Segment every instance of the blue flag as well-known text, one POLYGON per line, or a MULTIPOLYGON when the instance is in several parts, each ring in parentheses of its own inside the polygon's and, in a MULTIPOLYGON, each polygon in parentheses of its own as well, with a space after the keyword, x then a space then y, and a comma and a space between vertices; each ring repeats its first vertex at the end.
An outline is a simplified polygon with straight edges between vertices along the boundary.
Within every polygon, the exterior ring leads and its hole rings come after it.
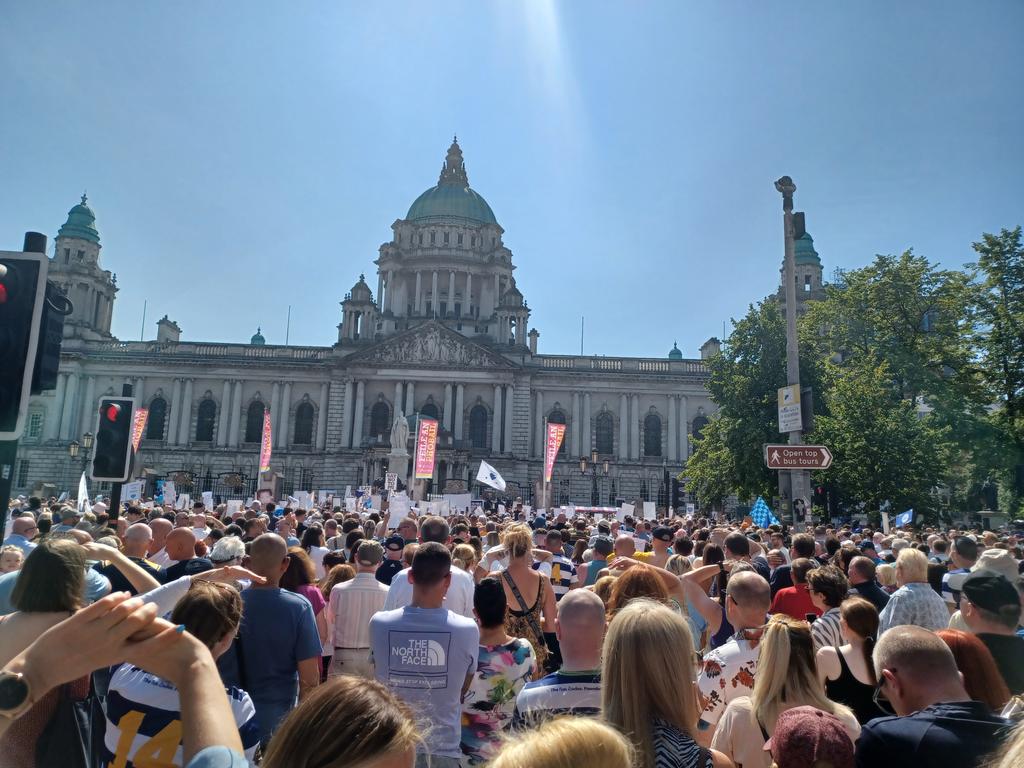
POLYGON ((756 501, 750 513, 752 521, 759 527, 763 528, 779 522, 770 509, 762 497, 759 496, 756 501))
POLYGON ((910 525, 913 523, 914 513, 913 507, 896 515, 894 519, 894 522, 897 527, 902 527, 910 525))

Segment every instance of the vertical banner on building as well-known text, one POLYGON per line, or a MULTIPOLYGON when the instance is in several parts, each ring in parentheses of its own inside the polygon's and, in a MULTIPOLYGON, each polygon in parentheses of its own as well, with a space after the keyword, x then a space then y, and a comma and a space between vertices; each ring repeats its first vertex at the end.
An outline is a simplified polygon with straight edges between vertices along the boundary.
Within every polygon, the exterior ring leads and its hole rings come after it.
POLYGON ((415 467, 414 479, 429 479, 433 477, 438 425, 438 421, 435 419, 420 417, 416 442, 415 467))
POLYGON ((140 407, 136 409, 133 416, 132 433, 132 443, 133 451, 137 451, 143 435, 148 418, 148 409, 140 407))
POLYGON ((566 428, 566 425, 561 424, 547 423, 545 459, 544 480, 545 484, 550 482, 556 457, 563 441, 566 428))
POLYGON ((269 407, 264 412, 264 417, 262 439, 259 468, 260 466, 260 472, 267 472, 270 468, 270 464, 272 448, 271 417, 269 407))

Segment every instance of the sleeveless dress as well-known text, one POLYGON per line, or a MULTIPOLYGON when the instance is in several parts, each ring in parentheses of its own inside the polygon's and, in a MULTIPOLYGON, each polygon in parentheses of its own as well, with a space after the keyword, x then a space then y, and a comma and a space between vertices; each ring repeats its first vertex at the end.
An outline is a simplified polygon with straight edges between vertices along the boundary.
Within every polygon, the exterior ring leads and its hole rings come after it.
POLYGON ((508 572, 503 571, 503 578, 519 604, 519 609, 514 609, 510 602, 504 625, 506 633, 513 637, 528 639, 533 649, 537 664, 536 677, 543 676, 545 665, 550 654, 541 630, 541 616, 546 578, 540 577, 536 601, 530 608, 526 609, 524 601, 512 577, 508 572))
POLYGON ((853 712, 858 722, 863 725, 875 718, 882 717, 888 715, 873 702, 874 686, 863 683, 854 676, 838 646, 834 646, 837 655, 841 666, 840 676, 834 680, 826 680, 825 688, 827 697, 831 700, 848 706, 853 712))
POLYGON ((651 734, 654 757, 654 768, 713 768, 713 758, 709 750, 698 745, 691 736, 674 725, 655 717, 652 722, 651 734))

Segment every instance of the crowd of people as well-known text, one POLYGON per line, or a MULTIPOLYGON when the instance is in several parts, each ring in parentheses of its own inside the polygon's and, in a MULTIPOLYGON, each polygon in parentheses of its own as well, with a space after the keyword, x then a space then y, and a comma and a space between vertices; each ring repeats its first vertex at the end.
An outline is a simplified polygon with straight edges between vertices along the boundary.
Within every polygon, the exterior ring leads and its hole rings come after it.
POLYGON ((354 768, 577 768, 904 768, 908 765, 1006 768, 1024 766, 1023 543, 1014 533, 931 528, 891 531, 823 525, 804 532, 692 516, 641 520, 509 507, 441 517, 408 512, 393 521, 389 510, 291 509, 269 502, 229 511, 225 505, 178 510, 148 502, 113 510, 29 498, 11 503, 0 562, 0 766, 185 766, 203 768, 348 766, 354 768))

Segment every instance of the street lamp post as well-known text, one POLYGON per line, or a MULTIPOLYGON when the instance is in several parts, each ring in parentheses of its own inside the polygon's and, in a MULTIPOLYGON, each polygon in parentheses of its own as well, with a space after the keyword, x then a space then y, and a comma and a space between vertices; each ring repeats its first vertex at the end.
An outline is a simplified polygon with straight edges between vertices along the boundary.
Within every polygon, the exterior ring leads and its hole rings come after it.
MULTIPOLYGON (((592 494, 591 503, 596 506, 594 499, 594 490, 596 490, 599 464, 600 465, 603 477, 607 477, 609 473, 610 464, 608 459, 600 460, 598 452, 592 449, 589 462, 590 474, 592 478, 592 494)), ((581 456, 580 461, 580 467, 581 475, 586 476, 588 473, 588 460, 586 456, 581 456)))
POLYGON ((81 473, 85 473, 85 468, 94 440, 94 436, 89 431, 82 435, 81 444, 77 441, 72 441, 68 446, 68 453, 72 461, 81 457, 80 468, 81 473))
MULTIPOLYGON (((790 176, 782 176, 774 185, 783 197, 785 262, 783 279, 786 307, 786 357, 787 383, 800 392, 799 355, 797 333, 797 303, 795 253, 795 231, 793 207, 793 196, 797 187, 790 176)), ((797 500, 801 501, 803 508, 809 509, 810 477, 807 470, 790 470, 789 495, 793 525, 799 528, 802 522, 797 519, 797 500)), ((798 445, 803 443, 802 428, 788 432, 788 444, 798 445)), ((780 471, 780 494, 784 495, 783 472, 780 471)))

